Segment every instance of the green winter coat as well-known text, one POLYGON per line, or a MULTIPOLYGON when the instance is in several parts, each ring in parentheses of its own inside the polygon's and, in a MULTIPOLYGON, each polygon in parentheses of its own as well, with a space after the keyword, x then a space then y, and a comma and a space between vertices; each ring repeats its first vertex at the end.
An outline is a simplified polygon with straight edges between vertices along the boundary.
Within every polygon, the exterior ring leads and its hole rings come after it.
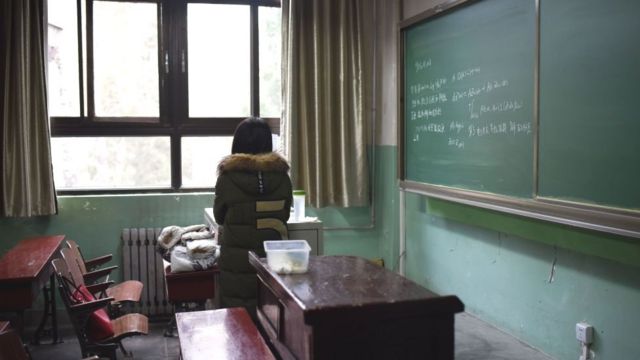
POLYGON ((263 241, 284 239, 288 238, 287 222, 289 218, 292 201, 292 186, 288 173, 289 167, 287 162, 276 153, 256 154, 233 154, 223 159, 218 166, 218 177, 215 189, 214 216, 217 223, 223 226, 219 238, 221 249, 219 261, 220 273, 219 277, 220 307, 246 307, 251 314, 255 313, 257 293, 257 277, 253 268, 248 262, 248 252, 253 251, 261 257, 265 256, 263 241))

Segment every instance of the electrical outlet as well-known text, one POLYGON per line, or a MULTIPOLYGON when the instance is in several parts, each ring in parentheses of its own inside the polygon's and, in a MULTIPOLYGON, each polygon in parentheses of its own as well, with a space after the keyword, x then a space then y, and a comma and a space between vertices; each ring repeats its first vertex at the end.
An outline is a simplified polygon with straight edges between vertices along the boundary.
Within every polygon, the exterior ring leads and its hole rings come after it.
POLYGON ((584 344, 588 344, 592 343, 593 339, 593 326, 590 325, 584 322, 580 322, 576 324, 576 336, 577 340, 584 344))

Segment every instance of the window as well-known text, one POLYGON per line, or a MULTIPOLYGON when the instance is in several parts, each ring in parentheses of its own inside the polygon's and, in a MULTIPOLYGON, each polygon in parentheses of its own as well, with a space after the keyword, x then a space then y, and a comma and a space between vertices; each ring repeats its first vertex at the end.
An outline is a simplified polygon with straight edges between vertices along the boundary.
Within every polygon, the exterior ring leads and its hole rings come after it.
POLYGON ((217 177, 216 167, 219 162, 228 152, 231 147, 233 136, 227 136, 223 137, 182 137, 182 171, 183 185, 190 187, 203 187, 213 180, 214 182, 217 177))
POLYGON ((261 7, 259 10, 259 51, 261 55, 259 63, 260 89, 260 113, 266 117, 280 117, 281 109, 281 74, 280 70, 281 58, 281 29, 280 22, 281 14, 279 8, 269 8, 261 7))
POLYGON ((96 117, 146 117, 159 119, 159 93, 157 16, 158 5, 150 3, 138 3, 95 1, 93 5, 92 58, 93 81, 92 88, 96 117))
POLYGON ((52 139, 52 155, 54 164, 57 168, 53 175, 57 187, 61 188, 88 189, 96 189, 150 187, 154 188, 171 187, 171 171, 169 157, 165 156, 170 152, 169 137, 119 137, 57 137, 52 139), (82 164, 82 169, 78 168, 78 164, 82 164))
POLYGON ((250 14, 249 7, 242 5, 195 4, 189 4, 187 10, 188 17, 189 75, 189 115, 197 117, 234 116, 241 116, 249 113, 250 105, 250 72, 246 70, 250 68, 250 28, 244 25, 249 22, 250 14))
POLYGON ((278 144, 281 87, 280 82, 280 0, 140 0, 132 1, 110 0, 48 0, 49 109, 51 118, 53 167, 57 188, 63 192, 189 191, 214 188, 216 178, 216 166, 220 159, 230 153, 231 141, 236 125, 247 116, 261 116, 269 122, 274 132, 274 149, 278 144))

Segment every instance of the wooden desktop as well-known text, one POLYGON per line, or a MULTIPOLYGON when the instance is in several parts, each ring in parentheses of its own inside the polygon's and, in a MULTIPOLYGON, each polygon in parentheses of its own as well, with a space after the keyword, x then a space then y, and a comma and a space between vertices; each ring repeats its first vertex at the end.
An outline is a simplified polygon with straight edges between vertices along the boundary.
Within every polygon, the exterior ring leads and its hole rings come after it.
POLYGON ((258 321, 268 339, 283 359, 352 359, 356 358, 377 359, 399 358, 404 359, 453 359, 454 349, 454 314, 464 310, 464 304, 455 296, 439 296, 403 277, 361 258, 349 256, 310 256, 309 270, 306 274, 292 275, 279 275, 269 269, 265 259, 259 258, 251 252, 248 259, 258 272, 258 321))

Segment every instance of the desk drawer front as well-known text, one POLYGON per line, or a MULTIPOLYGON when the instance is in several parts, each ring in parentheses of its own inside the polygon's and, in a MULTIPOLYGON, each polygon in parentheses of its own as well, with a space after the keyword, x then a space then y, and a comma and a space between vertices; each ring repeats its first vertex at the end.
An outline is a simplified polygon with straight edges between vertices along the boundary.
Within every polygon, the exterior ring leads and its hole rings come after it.
POLYGON ((258 302, 257 311, 260 322, 283 359, 311 359, 310 340, 312 336, 312 329, 304 324, 302 316, 302 312, 295 304, 292 299, 277 292, 258 275, 258 302))
POLYGON ((262 313, 267 324, 265 324, 270 336, 281 340, 281 319, 282 305, 278 299, 267 285, 260 281, 258 288, 258 311, 262 313))

